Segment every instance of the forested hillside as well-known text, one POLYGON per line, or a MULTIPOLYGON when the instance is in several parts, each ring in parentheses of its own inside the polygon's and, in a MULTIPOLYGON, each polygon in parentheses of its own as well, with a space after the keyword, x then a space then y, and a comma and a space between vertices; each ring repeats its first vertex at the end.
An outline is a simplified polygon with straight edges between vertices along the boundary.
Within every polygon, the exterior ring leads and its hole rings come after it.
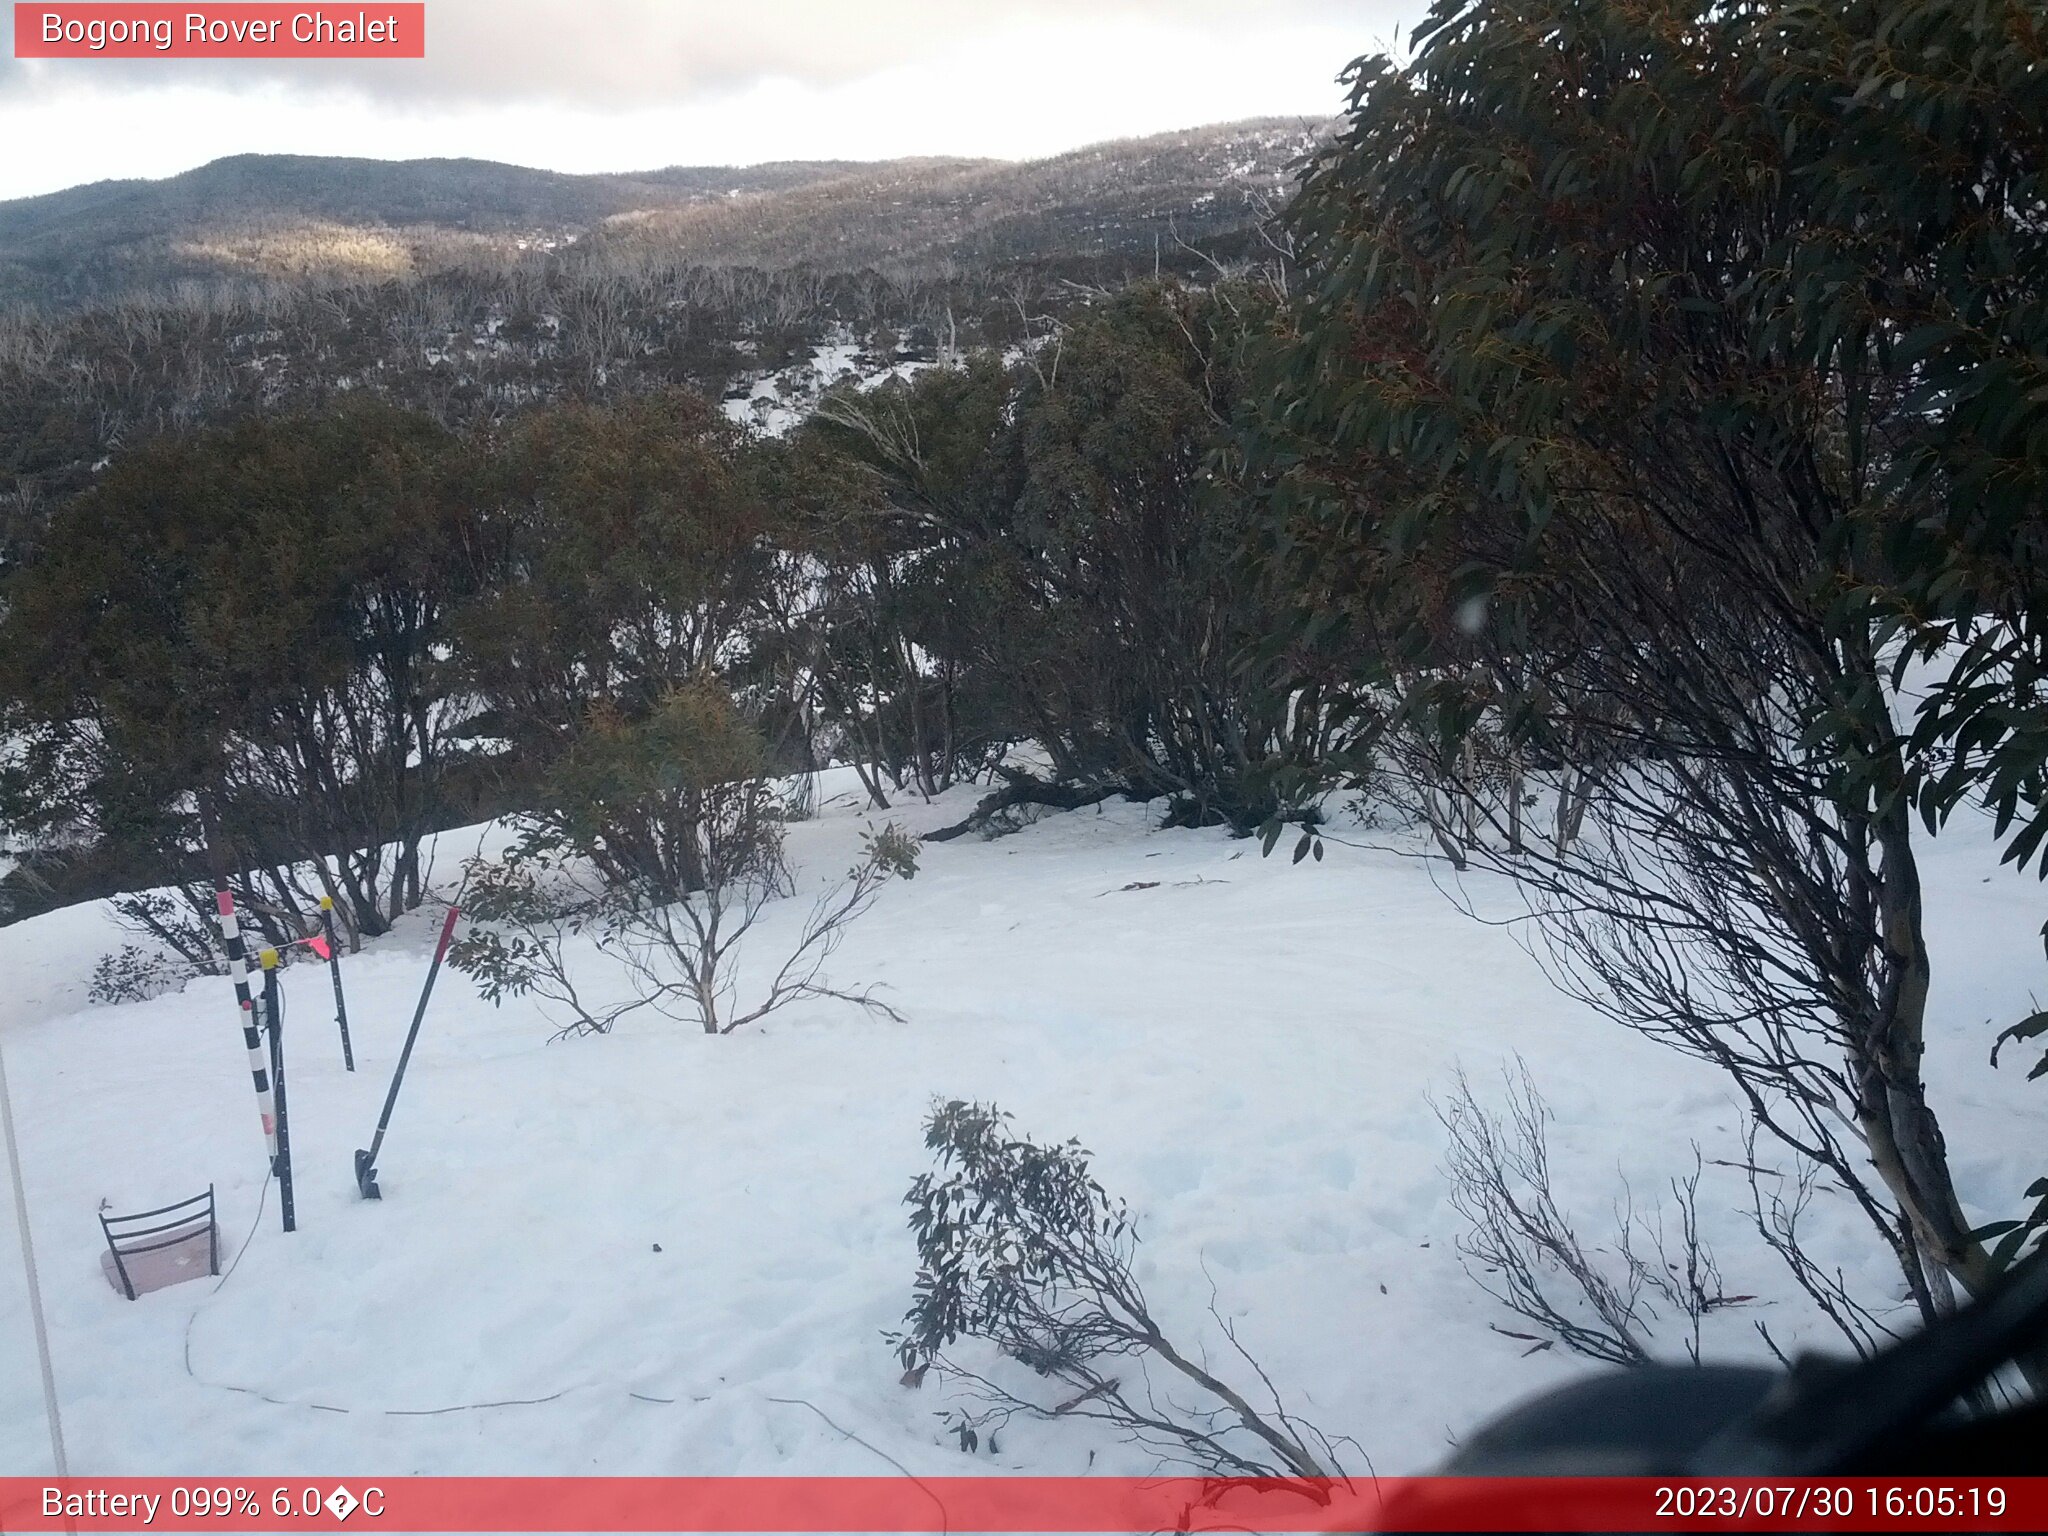
POLYGON ((1212 263, 1272 258, 1264 227, 1314 136, 1310 125, 1254 122, 1103 146, 1032 164, 918 161, 854 167, 826 163, 578 178, 470 162, 377 163, 246 156, 160 183, 112 183, 0 206, 0 260, 41 303, 0 308, 0 565, 33 538, 43 518, 123 444, 249 410, 301 409, 362 390, 420 409, 447 425, 494 420, 537 402, 682 386, 711 398, 769 387, 831 342, 870 376, 976 344, 1013 345, 1095 291, 1159 272, 1210 273, 1212 263), (37 272, 84 284, 62 304, 37 272))
POLYGON ((0 204, 0 304, 56 305, 259 288, 268 280, 346 282, 422 275, 451 265, 510 263, 593 239, 678 263, 928 273, 937 261, 1095 256, 1248 229, 1286 195, 1288 165, 1305 151, 1323 125, 1287 120, 1257 120, 1103 145, 1032 163, 919 158, 874 164, 816 160, 737 167, 672 167, 631 175, 569 175, 473 160, 377 161, 305 156, 239 155, 160 181, 109 181, 0 204))

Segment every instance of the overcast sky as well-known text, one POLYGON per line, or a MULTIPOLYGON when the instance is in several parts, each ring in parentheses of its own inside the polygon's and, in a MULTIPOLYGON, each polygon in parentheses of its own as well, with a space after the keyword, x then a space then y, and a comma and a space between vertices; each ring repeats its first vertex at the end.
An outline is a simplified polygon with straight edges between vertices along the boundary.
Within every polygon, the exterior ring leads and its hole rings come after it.
POLYGON ((0 199, 106 178, 169 175, 227 154, 259 151, 380 157, 473 156, 574 172, 801 158, 880 158, 919 153, 1031 158, 1100 140, 1257 115, 1333 116, 1343 97, 1334 77, 1356 55, 1389 47, 1424 7, 1416 0, 830 0, 428 0, 427 57, 420 61, 0 61, 0 199))

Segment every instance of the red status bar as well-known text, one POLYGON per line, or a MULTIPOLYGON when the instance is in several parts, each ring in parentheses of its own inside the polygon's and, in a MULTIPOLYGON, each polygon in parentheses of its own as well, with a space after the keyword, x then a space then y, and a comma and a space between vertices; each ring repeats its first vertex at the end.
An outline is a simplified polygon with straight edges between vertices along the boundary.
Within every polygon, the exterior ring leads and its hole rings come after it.
POLYGON ((2048 1528, 2048 1478, 1892 1479, 1401 1478, 1346 1481, 998 1477, 452 1478, 243 1478, 206 1481, 188 1478, 0 1478, 0 1531, 793 1532, 957 1533, 1223 1531, 1541 1532, 1696 1531, 2040 1531, 2048 1528))

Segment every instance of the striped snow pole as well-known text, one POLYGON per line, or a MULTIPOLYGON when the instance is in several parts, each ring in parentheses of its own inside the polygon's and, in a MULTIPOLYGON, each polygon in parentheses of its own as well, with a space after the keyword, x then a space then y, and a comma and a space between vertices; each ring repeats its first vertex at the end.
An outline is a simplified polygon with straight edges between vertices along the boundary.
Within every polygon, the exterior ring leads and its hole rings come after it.
POLYGON ((221 931, 228 958, 243 1029, 271 1170, 276 1171, 278 1153, 275 1114, 267 1054, 251 988, 254 965, 244 946, 231 894, 224 888, 217 891, 221 931))

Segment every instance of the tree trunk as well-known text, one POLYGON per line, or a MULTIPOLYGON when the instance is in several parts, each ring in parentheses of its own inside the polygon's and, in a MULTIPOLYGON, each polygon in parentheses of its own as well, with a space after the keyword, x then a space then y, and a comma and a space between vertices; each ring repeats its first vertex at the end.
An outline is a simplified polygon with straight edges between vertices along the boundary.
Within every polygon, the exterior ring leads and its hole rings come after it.
POLYGON ((1904 804, 1879 817, 1872 830, 1881 861, 1877 912, 1888 974, 1878 1001, 1881 1008, 1852 1052, 1851 1070, 1857 1089, 1857 1112, 1877 1171, 1909 1219, 1923 1260, 1976 1296, 1992 1279, 1986 1248, 1972 1237, 1952 1182, 1943 1135, 1926 1097, 1921 1069, 1926 1005, 1931 983, 1931 964, 1924 940, 1920 881, 1904 804))
POLYGON ((1508 814, 1508 835, 1509 853, 1518 856, 1524 852, 1523 809, 1524 779, 1519 752, 1511 745, 1507 748, 1508 814))

